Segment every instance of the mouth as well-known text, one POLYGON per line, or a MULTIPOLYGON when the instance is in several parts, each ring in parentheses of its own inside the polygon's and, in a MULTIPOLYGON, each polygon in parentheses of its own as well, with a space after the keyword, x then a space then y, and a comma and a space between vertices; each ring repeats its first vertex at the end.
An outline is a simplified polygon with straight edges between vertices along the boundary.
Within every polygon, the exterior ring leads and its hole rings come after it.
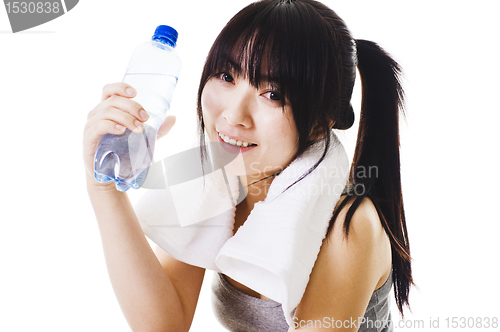
POLYGON ((257 146, 257 144, 245 141, 235 139, 225 135, 217 131, 217 133, 219 137, 219 142, 224 143, 222 146, 231 152, 239 152, 237 151, 244 152, 250 150, 257 146))
POLYGON ((220 139, 226 143, 230 144, 234 146, 243 147, 257 146, 257 144, 245 141, 232 138, 221 133, 217 131, 218 135, 219 135, 220 139))

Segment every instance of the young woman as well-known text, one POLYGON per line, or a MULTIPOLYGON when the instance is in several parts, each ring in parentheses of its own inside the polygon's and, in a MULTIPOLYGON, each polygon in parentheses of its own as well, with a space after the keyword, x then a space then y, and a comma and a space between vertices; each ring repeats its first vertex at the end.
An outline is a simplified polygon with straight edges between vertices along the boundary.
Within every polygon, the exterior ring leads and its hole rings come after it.
MULTIPOLYGON (((209 52, 202 76, 198 96, 198 110, 201 147, 206 133, 210 141, 249 147, 243 149, 245 173, 241 181, 247 192, 244 200, 235 207, 234 233, 244 224, 256 203, 264 200, 275 177, 291 163, 319 142, 323 142, 324 150, 317 163, 292 185, 299 185, 324 159, 330 146, 332 129, 347 129, 353 125, 354 115, 350 102, 357 67, 361 76, 363 95, 359 132, 348 184, 334 211, 305 291, 294 315, 295 327, 289 327, 272 300, 227 276, 220 278, 216 311, 222 324, 234 331, 283 331, 292 330, 317 331, 333 327, 341 331, 393 331, 387 295, 393 285, 398 310, 403 314, 412 281, 410 252, 401 192, 398 119, 403 97, 399 79, 400 67, 374 42, 353 39, 343 21, 328 7, 313 0, 263 0, 245 7, 225 27, 209 52), (320 320, 321 326, 307 324, 320 320), (233 295, 223 295, 224 289, 233 295), (365 172, 375 169, 375 174, 365 172)), ((84 136, 84 155, 88 192, 99 224, 108 270, 118 300, 127 320, 134 331, 188 331, 192 322, 205 270, 175 259, 159 247, 154 253, 146 240, 126 193, 116 191, 113 183, 100 184, 93 179, 93 157, 100 138, 106 133, 121 134, 126 128, 137 130, 148 117, 140 105, 129 99, 135 96, 134 88, 122 82, 104 86, 102 102, 89 114, 84 136)), ((175 119, 169 116, 160 129, 159 137, 165 135, 173 125, 175 119)))

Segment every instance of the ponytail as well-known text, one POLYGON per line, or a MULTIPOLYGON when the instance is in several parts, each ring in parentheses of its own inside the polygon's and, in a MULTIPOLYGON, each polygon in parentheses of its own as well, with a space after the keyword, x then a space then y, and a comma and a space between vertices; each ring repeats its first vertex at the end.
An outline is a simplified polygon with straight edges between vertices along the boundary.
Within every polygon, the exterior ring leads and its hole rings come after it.
POLYGON ((346 215, 343 227, 347 239, 351 219, 355 211, 365 197, 370 198, 376 208, 382 224, 390 240, 392 249, 392 268, 396 301, 399 311, 403 317, 403 306, 409 306, 408 298, 410 286, 413 282, 411 270, 411 259, 403 203, 400 172, 399 133, 399 110, 403 110, 404 96, 400 81, 401 70, 398 64, 380 47, 374 42, 363 40, 356 40, 357 50, 358 67, 362 84, 362 101, 359 128, 355 152, 349 178, 348 197, 341 202, 335 210, 327 230, 327 234, 331 231, 333 224, 343 207, 351 201, 353 202, 346 215))
POLYGON ((408 306, 409 289, 412 284, 411 261, 401 188, 399 144, 399 110, 403 108, 403 92, 399 79, 400 69, 397 63, 375 43, 363 40, 354 42, 345 22, 327 6, 315 0, 267 0, 254 2, 235 15, 218 36, 207 57, 198 92, 198 120, 202 152, 205 147, 203 139, 205 134, 202 105, 202 92, 209 79, 226 70, 229 64, 236 63, 254 87, 266 84, 263 73, 276 82, 281 94, 288 102, 292 113, 298 136, 296 152, 291 161, 300 157, 312 146, 321 140, 325 143, 323 155, 316 163, 285 190, 296 184, 317 168, 329 151, 331 128, 341 130, 350 128, 354 121, 354 114, 350 102, 356 74, 356 63, 361 76, 362 86, 362 104, 358 138, 349 180, 349 196, 338 205, 334 211, 326 235, 331 231, 333 224, 339 213, 351 201, 344 223, 344 233, 347 238, 351 219, 355 211, 365 197, 370 199, 376 208, 383 227, 391 242, 393 281, 397 305, 401 314, 403 306, 408 306))

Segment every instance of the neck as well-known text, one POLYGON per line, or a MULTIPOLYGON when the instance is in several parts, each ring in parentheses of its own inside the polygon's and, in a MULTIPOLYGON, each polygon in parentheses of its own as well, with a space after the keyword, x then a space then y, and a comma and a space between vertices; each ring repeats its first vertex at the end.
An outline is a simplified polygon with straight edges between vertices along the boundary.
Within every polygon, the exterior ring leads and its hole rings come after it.
POLYGON ((262 176, 249 175, 240 177, 240 180, 245 191, 245 198, 240 204, 245 206, 251 211, 255 203, 265 200, 271 184, 274 179, 274 176, 261 180, 262 176), (261 181, 254 183, 259 180, 261 181))

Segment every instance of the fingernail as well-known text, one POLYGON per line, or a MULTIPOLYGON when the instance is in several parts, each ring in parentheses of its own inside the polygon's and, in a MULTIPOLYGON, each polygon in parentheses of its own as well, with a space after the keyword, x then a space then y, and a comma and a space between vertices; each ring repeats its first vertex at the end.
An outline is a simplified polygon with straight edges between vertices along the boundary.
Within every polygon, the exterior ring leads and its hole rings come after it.
POLYGON ((142 123, 140 121, 136 120, 135 123, 136 127, 138 128, 142 128, 142 123))
POLYGON ((115 126, 119 131, 120 129, 120 131, 124 129, 124 126, 118 124, 115 126))
POLYGON ((140 117, 145 120, 148 118, 148 113, 147 115, 146 111, 142 110, 139 112, 140 117))
POLYGON ((127 94, 131 97, 135 96, 136 92, 135 89, 131 88, 127 88, 126 91, 127 94))

